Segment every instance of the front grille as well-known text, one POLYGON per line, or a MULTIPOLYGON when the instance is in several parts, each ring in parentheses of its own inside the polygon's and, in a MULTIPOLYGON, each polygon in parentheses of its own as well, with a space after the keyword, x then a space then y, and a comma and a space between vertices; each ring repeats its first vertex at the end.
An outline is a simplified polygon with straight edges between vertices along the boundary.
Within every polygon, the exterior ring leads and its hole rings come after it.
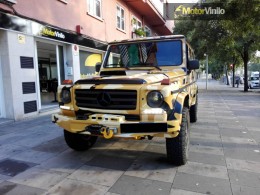
POLYGON ((136 109, 137 97, 137 91, 133 90, 118 90, 88 89, 76 89, 75 92, 75 96, 76 104, 78 107, 85 108, 95 108, 99 109, 118 110, 134 110, 136 109))

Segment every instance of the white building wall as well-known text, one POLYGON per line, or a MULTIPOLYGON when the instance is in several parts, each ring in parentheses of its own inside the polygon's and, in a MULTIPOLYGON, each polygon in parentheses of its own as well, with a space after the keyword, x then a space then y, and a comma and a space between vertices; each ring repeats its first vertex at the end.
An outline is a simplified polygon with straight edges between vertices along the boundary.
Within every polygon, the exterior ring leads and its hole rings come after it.
POLYGON ((27 114, 24 113, 24 102, 36 100, 38 105, 37 95, 37 91, 35 93, 27 94, 23 94, 22 87, 22 82, 35 82, 35 86, 37 90, 36 72, 38 66, 34 65, 34 69, 21 68, 20 56, 30 57, 34 57, 34 39, 32 36, 24 35, 25 39, 24 43, 18 43, 18 33, 10 31, 7 32, 8 47, 7 47, 9 55, 9 65, 11 74, 9 78, 7 78, 10 85, 7 87, 12 91, 7 98, 10 104, 12 101, 13 106, 12 110, 8 106, 8 112, 11 116, 13 112, 13 119, 18 120, 27 117, 29 117, 36 114, 36 112, 32 112, 27 114))
POLYGON ((8 43, 7 32, 3 30, 0 30, 0 47, 1 63, 2 81, 3 79, 2 88, 2 105, 4 105, 4 107, 1 106, 2 111, 4 115, 1 117, 9 118, 13 118, 14 114, 13 110, 13 106, 12 101, 13 103, 13 98, 11 84, 11 72, 9 64, 10 64, 9 57, 9 48, 8 43))

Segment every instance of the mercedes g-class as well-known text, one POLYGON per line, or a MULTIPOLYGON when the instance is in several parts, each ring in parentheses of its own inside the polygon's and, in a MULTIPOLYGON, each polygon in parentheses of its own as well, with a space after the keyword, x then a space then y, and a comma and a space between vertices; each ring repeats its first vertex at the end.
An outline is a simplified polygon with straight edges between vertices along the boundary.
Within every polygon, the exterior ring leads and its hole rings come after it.
POLYGON ((197 118, 198 94, 198 88, 196 84, 197 77, 195 70, 199 68, 199 62, 195 58, 193 51, 183 35, 171 35, 169 36, 153 37, 119 41, 115 41, 108 44, 107 51, 102 62, 96 65, 97 74, 89 78, 81 79, 71 85, 67 84, 58 87, 58 99, 60 107, 60 112, 52 115, 52 121, 64 129, 64 135, 67 145, 74 150, 81 151, 89 149, 96 141, 99 136, 107 139, 118 138, 131 138, 139 140, 146 138, 150 140, 154 137, 166 138, 166 151, 169 162, 178 165, 182 165, 186 163, 188 156, 189 134, 190 122, 196 122, 197 118))

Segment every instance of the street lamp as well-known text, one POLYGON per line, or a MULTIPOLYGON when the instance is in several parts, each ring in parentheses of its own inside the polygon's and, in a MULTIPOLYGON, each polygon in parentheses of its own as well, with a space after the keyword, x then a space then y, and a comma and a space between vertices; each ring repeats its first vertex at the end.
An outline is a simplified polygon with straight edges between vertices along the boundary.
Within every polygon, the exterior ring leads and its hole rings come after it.
POLYGON ((206 91, 208 88, 208 54, 205 53, 204 56, 206 56, 206 91))

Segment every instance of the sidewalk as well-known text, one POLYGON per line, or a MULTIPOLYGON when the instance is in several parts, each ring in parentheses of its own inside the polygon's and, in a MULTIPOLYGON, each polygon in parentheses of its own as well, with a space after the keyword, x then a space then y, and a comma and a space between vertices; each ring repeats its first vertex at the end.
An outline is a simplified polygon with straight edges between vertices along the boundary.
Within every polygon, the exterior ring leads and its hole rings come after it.
POLYGON ((69 194, 73 195, 100 194, 112 195, 123 194, 136 195, 140 194, 159 195, 197 195, 204 194, 231 195, 260 194, 260 122, 260 91, 244 93, 242 86, 235 88, 222 84, 217 81, 210 80, 208 84, 208 90, 205 90, 205 80, 198 81, 199 89, 199 102, 198 121, 190 126, 191 132, 189 161, 185 166, 175 167, 166 162, 165 139, 143 140, 139 141, 119 140, 108 140, 100 139, 91 150, 84 152, 75 152, 68 148, 63 139, 63 133, 61 129, 52 123, 49 115, 17 122, 0 125, 0 194, 16 195, 43 194, 69 194))

